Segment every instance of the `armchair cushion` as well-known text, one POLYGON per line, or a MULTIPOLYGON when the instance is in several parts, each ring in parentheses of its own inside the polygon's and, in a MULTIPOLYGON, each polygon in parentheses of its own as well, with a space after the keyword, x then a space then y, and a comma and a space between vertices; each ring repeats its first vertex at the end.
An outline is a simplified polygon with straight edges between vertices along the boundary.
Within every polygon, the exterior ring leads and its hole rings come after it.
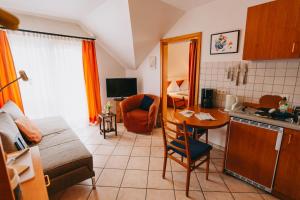
POLYGON ((147 111, 149 111, 150 106, 153 104, 154 100, 148 96, 146 95, 144 95, 144 96, 139 107, 141 109, 147 111))

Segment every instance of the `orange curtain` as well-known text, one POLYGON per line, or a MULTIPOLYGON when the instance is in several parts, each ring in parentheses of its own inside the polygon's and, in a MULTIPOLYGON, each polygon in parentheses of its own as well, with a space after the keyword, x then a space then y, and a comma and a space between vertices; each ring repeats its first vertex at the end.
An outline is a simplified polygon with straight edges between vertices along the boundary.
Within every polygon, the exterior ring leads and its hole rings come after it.
POLYGON ((95 45, 95 41, 83 41, 82 44, 83 63, 86 91, 88 103, 89 117, 90 123, 94 124, 98 122, 97 116, 101 111, 100 86, 98 74, 98 67, 97 63, 95 45))
MULTIPOLYGON (((0 86, 4 86, 9 83, 17 79, 16 73, 12 56, 9 44, 6 33, 5 31, 0 31, 0 86)), ((1 92, 0 93, 0 107, 4 104, 9 100, 11 100, 16 103, 21 110, 24 111, 20 92, 18 82, 15 82, 15 83, 6 88, 1 92)))
POLYGON ((190 42, 189 55, 189 97, 188 106, 193 106, 195 103, 195 96, 196 78, 196 74, 197 56, 197 40, 193 40, 190 42))

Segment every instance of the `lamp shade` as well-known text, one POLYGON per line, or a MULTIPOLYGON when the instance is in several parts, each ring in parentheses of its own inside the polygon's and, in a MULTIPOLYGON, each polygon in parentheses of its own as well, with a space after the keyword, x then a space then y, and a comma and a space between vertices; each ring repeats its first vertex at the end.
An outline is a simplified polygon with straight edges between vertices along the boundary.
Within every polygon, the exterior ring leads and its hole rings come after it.
POLYGON ((24 70, 20 70, 19 73, 20 76, 23 81, 28 81, 28 77, 24 70))

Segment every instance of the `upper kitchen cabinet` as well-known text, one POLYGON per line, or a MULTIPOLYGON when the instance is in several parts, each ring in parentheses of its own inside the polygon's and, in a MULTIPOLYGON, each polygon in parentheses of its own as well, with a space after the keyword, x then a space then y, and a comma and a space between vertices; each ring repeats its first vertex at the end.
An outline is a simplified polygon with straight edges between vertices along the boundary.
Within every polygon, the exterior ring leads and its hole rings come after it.
POLYGON ((277 59, 300 58, 300 0, 279 0, 251 7, 248 8, 247 20, 246 27, 244 47, 243 58, 245 60, 266 60, 277 59))

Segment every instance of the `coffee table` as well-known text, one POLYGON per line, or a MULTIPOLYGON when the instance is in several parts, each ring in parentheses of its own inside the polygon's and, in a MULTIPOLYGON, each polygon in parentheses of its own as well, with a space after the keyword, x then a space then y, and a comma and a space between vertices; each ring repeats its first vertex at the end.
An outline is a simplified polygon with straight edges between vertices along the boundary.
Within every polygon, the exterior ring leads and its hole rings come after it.
POLYGON ((116 114, 111 112, 109 113, 102 113, 98 115, 99 118, 100 134, 104 136, 104 139, 106 139, 106 133, 113 132, 115 132, 116 137, 117 135, 117 129, 116 114))

